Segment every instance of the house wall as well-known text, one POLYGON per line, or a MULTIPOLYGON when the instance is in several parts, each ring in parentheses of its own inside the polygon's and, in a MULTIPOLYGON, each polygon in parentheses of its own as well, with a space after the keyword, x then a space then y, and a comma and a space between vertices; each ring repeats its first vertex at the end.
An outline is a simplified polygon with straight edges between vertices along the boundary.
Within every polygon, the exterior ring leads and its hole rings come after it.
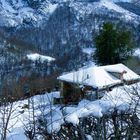
POLYGON ((74 103, 78 103, 79 101, 80 100, 84 98, 90 100, 95 100, 101 97, 102 95, 103 97, 103 91, 95 91, 92 87, 88 86, 86 86, 82 89, 81 89, 79 84, 75 84, 62 81, 60 82, 61 88, 61 96, 63 97, 63 101, 65 104, 74 103), (90 93, 92 94, 89 94, 90 93))
MULTIPOLYGON (((61 89, 61 97, 63 97, 63 103, 68 104, 73 103, 71 104, 76 103, 77 103, 82 99, 84 98, 90 100, 94 100, 102 98, 104 96, 105 92, 111 91, 112 89, 116 87, 123 86, 124 84, 124 83, 120 83, 115 85, 113 85, 110 87, 106 87, 102 89, 98 90, 96 90, 89 86, 85 86, 83 87, 85 88, 81 89, 79 84, 75 84, 66 82, 64 81, 60 81, 61 89)), ((130 81, 130 83, 125 83, 126 84, 131 84, 137 81, 130 81)))
POLYGON ((60 83, 61 85, 61 97, 62 95, 64 99, 64 103, 66 104, 74 102, 72 103, 78 103, 81 98, 83 98, 83 94, 84 94, 82 90, 80 89, 79 85, 66 82, 62 82, 60 83))

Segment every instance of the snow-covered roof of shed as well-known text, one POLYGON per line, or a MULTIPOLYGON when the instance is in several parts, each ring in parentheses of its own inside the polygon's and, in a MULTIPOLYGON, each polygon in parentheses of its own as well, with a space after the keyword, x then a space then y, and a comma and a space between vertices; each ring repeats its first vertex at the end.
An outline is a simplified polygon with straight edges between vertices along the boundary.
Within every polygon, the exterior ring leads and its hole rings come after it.
POLYGON ((140 79, 140 76, 124 65, 122 64, 118 64, 114 65, 104 66, 104 68, 107 72, 122 73, 125 71, 125 73, 123 75, 123 79, 127 81, 140 79))
POLYGON ((32 54, 28 54, 27 57, 29 60, 35 61, 40 60, 40 62, 44 63, 42 62, 46 61, 50 62, 55 61, 55 58, 53 58, 49 56, 43 55, 36 53, 30 53, 32 54))
POLYGON ((105 88, 107 86, 111 86, 116 85, 122 83, 121 79, 119 79, 111 74, 111 72, 123 73, 121 72, 126 71, 123 76, 123 79, 127 81, 131 80, 135 80, 140 79, 140 76, 135 73, 131 70, 122 64, 114 64, 116 65, 98 66, 100 67, 96 66, 86 67, 82 68, 77 71, 72 72, 65 74, 62 75, 58 77, 59 80, 68 82, 75 83, 88 86, 91 86, 95 88, 102 89, 100 88, 105 88))

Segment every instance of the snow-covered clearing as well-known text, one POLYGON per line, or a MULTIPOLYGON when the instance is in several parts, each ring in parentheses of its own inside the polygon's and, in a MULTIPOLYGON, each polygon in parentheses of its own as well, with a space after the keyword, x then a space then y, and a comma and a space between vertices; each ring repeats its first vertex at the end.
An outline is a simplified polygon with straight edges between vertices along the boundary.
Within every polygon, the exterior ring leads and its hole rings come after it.
MULTIPOLYGON (((110 92, 106 93, 104 97, 102 99, 94 101, 91 101, 84 99, 79 102, 78 105, 60 106, 62 105, 53 105, 53 101, 54 97, 59 98, 61 93, 57 92, 48 93, 41 95, 37 95, 28 99, 23 100, 21 101, 15 102, 14 101, 12 110, 13 110, 8 127, 9 129, 7 139, 10 140, 27 140, 27 138, 24 132, 25 131, 24 129, 28 123, 28 122, 32 120, 33 113, 33 109, 34 107, 35 114, 35 118, 42 117, 46 116, 44 117, 47 121, 47 129, 48 133, 52 133, 57 132, 61 129, 61 125, 65 123, 66 122, 72 123, 74 125, 78 125, 79 123, 79 119, 83 117, 86 117, 90 115, 99 118, 106 114, 110 114, 111 113, 116 109, 121 112, 127 111, 135 106, 135 100, 131 100, 136 98, 135 97, 135 96, 130 93, 134 92, 134 88, 137 88, 137 91, 140 91, 139 87, 140 83, 131 86, 127 86, 115 88, 110 92)), ((1 119, 2 118, 2 114, 0 114, 1 119)), ((3 123, 2 121, 1 124, 3 123)))

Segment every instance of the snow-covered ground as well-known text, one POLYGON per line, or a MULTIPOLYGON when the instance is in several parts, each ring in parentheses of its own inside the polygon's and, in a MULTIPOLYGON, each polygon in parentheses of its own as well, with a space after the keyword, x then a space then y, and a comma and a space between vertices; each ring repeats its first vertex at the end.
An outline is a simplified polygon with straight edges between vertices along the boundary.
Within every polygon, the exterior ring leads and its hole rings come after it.
POLYGON ((49 56, 41 55, 37 53, 32 53, 34 54, 28 54, 27 57, 28 59, 34 61, 38 61, 38 60, 42 63, 45 61, 50 62, 55 61, 55 58, 53 58, 49 56))
MULTIPOLYGON (((26 125, 30 119, 32 121, 33 110, 32 106, 28 106, 29 102, 33 102, 34 103, 35 113, 35 117, 42 115, 42 110, 45 109, 44 112, 46 115, 50 110, 50 104, 54 103, 53 102, 53 98, 56 97, 57 99, 60 95, 59 94, 59 92, 53 92, 49 94, 47 94, 34 96, 34 97, 24 100, 16 102, 13 103, 12 107, 12 111, 9 124, 8 127, 9 132, 8 130, 7 140, 27 140, 27 136, 26 138, 24 127, 25 129, 26 125)), ((2 113, 0 113, 0 120, 2 120, 2 113)), ((11 106, 10 105, 6 108, 8 111, 11 106)), ((2 127, 3 122, 0 122, 0 126, 2 127)), ((51 109, 56 108, 56 106, 52 106, 51 109)), ((48 128, 49 130, 49 125, 48 128)), ((2 107, 1 109, 3 109, 2 107)), ((49 117, 48 118, 49 120, 49 117)))
MULTIPOLYGON (((74 125, 78 125, 79 123, 79 119, 87 116, 92 115, 98 118, 102 117, 104 114, 108 114, 113 113, 114 109, 118 109, 118 111, 126 111, 134 107, 136 101, 131 99, 135 99, 135 96, 130 93, 134 90, 134 87, 137 88, 137 91, 140 91, 139 87, 140 83, 131 86, 127 86, 115 88, 111 91, 105 94, 105 95, 102 99, 94 101, 90 101, 85 99, 81 100, 78 105, 73 106, 69 105, 70 106, 63 107, 60 105, 53 105, 53 101, 54 97, 59 98, 61 93, 57 92, 48 93, 41 95, 37 95, 33 97, 21 101, 15 102, 13 104, 13 109, 12 107, 13 112, 11 116, 8 128, 9 128, 8 134, 7 136, 7 140, 27 140, 27 138, 24 132, 29 120, 31 121, 32 119, 33 111, 33 107, 34 107, 35 114, 35 118, 37 118, 41 116, 45 116, 47 121, 47 129, 48 133, 58 132, 61 128, 61 125, 65 123, 66 122, 72 123, 74 125), (24 106, 27 106, 30 102, 30 106, 26 107, 24 106), (34 106, 32 107, 33 104, 34 106)), ((0 117, 2 117, 1 113, 0 117)))

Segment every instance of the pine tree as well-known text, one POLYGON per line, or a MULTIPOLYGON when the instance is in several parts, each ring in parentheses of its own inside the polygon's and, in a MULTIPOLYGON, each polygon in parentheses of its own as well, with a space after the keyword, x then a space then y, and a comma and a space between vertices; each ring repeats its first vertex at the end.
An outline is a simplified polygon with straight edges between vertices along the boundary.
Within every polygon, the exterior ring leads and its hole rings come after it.
POLYGON ((98 64, 106 65, 107 64, 113 64, 122 62, 122 61, 127 59, 128 57, 132 55, 132 52, 135 45, 134 46, 134 41, 133 41, 131 32, 128 30, 124 28, 120 28, 116 26, 115 26, 111 23, 104 23, 103 27, 100 32, 98 36, 95 38, 96 48, 95 54, 95 58, 98 64))

